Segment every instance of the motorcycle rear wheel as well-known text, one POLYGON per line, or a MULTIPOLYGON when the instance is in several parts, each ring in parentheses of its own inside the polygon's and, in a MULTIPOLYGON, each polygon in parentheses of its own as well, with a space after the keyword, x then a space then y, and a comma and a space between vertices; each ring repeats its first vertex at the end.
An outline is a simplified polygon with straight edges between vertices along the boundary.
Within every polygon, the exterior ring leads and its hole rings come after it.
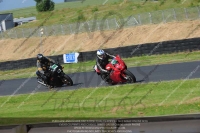
POLYGON ((124 72, 127 78, 127 83, 135 83, 136 82, 136 78, 135 77, 129 70, 125 70, 124 72))
POLYGON ((63 79, 63 83, 70 86, 73 86, 73 82, 71 78, 67 75, 64 75, 63 79))

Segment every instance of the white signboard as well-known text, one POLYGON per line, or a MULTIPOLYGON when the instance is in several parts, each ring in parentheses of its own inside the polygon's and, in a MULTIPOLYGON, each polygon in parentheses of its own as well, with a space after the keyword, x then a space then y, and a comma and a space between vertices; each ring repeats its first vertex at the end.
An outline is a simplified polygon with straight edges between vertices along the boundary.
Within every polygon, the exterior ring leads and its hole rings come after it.
POLYGON ((70 53, 66 54, 63 54, 63 59, 64 63, 77 63, 78 61, 78 59, 79 53, 70 53))

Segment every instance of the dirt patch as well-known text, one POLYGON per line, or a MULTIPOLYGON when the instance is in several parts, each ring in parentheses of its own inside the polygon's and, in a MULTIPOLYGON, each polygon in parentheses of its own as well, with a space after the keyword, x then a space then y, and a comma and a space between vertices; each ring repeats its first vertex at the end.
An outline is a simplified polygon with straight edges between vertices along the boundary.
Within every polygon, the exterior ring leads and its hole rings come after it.
POLYGON ((138 116, 144 116, 146 115, 142 112, 138 112, 138 116))
POLYGON ((195 97, 193 98, 188 100, 184 103, 188 104, 196 102, 200 102, 200 97, 195 97))
POLYGON ((176 40, 189 38, 200 37, 200 23, 199 19, 194 21, 176 22, 167 23, 165 24, 163 23, 155 25, 146 25, 128 28, 125 28, 120 31, 111 31, 88 33, 82 33, 75 35, 55 36, 43 37, 42 47, 40 47, 41 43, 41 38, 37 37, 18 39, 10 39, 0 40, 0 61, 15 60, 28 58, 35 57, 37 53, 43 51, 42 53, 47 56, 51 55, 55 55, 67 53, 76 51, 77 52, 89 51, 93 50, 111 48, 122 46, 134 45, 146 43, 158 42, 170 40, 176 40))
POLYGON ((111 111, 112 113, 116 113, 117 110, 121 109, 121 107, 113 107, 111 111))

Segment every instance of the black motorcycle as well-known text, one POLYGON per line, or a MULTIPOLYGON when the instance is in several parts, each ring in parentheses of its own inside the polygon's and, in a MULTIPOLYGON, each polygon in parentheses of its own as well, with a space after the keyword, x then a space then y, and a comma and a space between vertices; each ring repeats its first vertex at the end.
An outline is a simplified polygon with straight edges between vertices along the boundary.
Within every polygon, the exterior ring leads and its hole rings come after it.
POLYGON ((63 68, 65 67, 63 67, 58 63, 53 63, 51 62, 49 67, 46 69, 49 70, 45 72, 46 77, 47 75, 48 83, 45 83, 42 79, 41 77, 36 78, 38 79, 38 83, 39 83, 47 87, 53 88, 56 87, 60 87, 64 85, 65 84, 71 86, 73 85, 73 82, 71 78, 63 72, 63 68))

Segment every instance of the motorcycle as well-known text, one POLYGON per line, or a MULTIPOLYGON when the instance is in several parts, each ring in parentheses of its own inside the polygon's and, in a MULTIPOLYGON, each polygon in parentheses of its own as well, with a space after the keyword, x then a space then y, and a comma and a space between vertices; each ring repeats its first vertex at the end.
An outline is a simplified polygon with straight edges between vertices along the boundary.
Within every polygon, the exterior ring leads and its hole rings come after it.
POLYGON ((110 73, 106 75, 105 74, 101 74, 100 70, 96 67, 98 66, 96 64, 93 68, 98 75, 100 75, 103 80, 107 83, 112 85, 120 83, 135 83, 136 81, 136 79, 134 75, 128 70, 127 71, 127 67, 125 63, 120 57, 118 54, 116 57, 111 60, 111 62, 106 65, 105 69, 109 71, 110 71, 110 73))
POLYGON ((38 83, 39 83, 47 87, 53 88, 56 87, 60 87, 64 85, 65 84, 71 86, 73 85, 73 82, 71 78, 63 72, 63 68, 65 67, 62 67, 59 63, 55 63, 51 62, 49 67, 47 69, 49 70, 45 72, 45 74, 48 78, 49 84, 45 83, 42 79, 41 77, 36 78, 38 79, 38 83))

